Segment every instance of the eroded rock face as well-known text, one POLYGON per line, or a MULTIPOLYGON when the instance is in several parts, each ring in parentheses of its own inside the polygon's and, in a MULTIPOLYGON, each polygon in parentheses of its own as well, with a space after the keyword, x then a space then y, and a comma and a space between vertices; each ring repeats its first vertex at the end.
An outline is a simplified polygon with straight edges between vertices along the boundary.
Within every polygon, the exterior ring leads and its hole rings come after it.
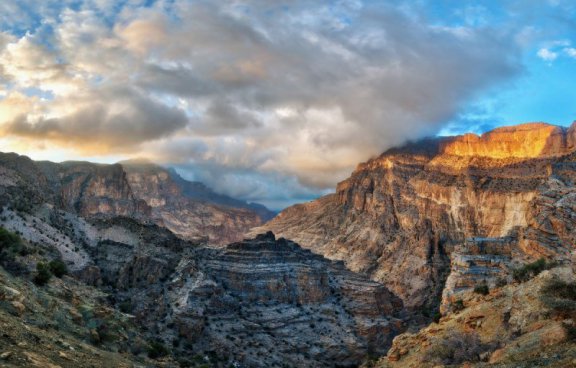
MULTIPOLYGON (((576 357, 576 347, 574 341, 569 338, 567 332, 574 323, 573 307, 567 307, 562 312, 549 300, 560 297, 545 291, 551 282, 564 283, 573 286, 576 279, 573 271, 570 267, 562 266, 543 272, 535 278, 524 283, 495 288, 486 296, 469 292, 461 295, 462 309, 442 317, 439 321, 415 333, 406 333, 396 337, 387 355, 373 366, 384 368, 421 367, 430 368, 442 365, 458 366, 467 361, 466 366, 483 367, 487 365, 501 367, 537 366, 556 367, 573 367, 576 357), (459 339, 466 341, 465 349, 459 349, 459 339)), ((565 300, 566 306, 574 304, 574 300, 565 300)))
POLYGON ((164 226, 185 239, 193 240, 207 238, 211 245, 224 245, 241 239, 246 230, 261 224, 271 216, 269 212, 267 216, 253 209, 246 203, 223 196, 219 196, 205 187, 200 183, 189 182, 181 178, 177 173, 149 163, 135 162, 125 162, 123 166, 127 174, 127 180, 136 197, 145 201, 151 208, 151 215, 155 222, 164 226), (229 203, 237 207, 226 206, 219 203, 229 203))
POLYGON ((379 157, 359 165, 350 178, 338 184, 336 193, 312 202, 291 207, 261 228, 255 229, 253 233, 269 230, 298 242, 303 246, 332 259, 344 260, 350 269, 368 274, 372 279, 382 282, 411 308, 438 302, 449 268, 449 256, 456 246, 473 237, 513 237, 517 239, 517 260, 533 259, 543 255, 565 258, 574 247, 573 230, 575 225, 574 204, 576 161, 574 139, 575 126, 565 129, 543 124, 529 124, 511 128, 501 128, 474 139, 470 135, 448 138, 431 139, 390 150, 379 157))
POLYGON ((66 162, 59 164, 48 162, 35 162, 24 156, 0 153, 0 206, 8 205, 26 211, 41 204, 49 204, 58 209, 77 214, 85 218, 111 218, 120 216, 133 218, 145 223, 154 223, 167 228, 183 238, 192 241, 206 241, 214 245, 222 245, 242 239, 244 233, 249 229, 262 223, 263 219, 268 219, 272 213, 262 206, 247 203, 214 193, 200 183, 189 182, 181 178, 175 173, 150 163, 105 165, 86 162, 66 162))
POLYGON ((517 126, 501 127, 480 136, 473 134, 466 134, 446 144, 443 148, 444 154, 460 156, 475 156, 499 159, 516 158, 532 158, 564 155, 574 150, 574 129, 570 130, 564 128, 543 123, 530 123, 517 126))
POLYGON ((393 337, 402 330, 402 322, 396 317, 402 309, 402 302, 382 285, 345 269, 342 263, 330 261, 301 248, 296 243, 283 239, 275 240, 272 233, 229 245, 223 249, 198 249, 194 256, 181 262, 176 273, 168 284, 168 293, 154 298, 134 296, 133 300, 151 300, 159 305, 150 312, 145 303, 134 311, 145 323, 162 321, 155 311, 164 311, 164 326, 176 325, 176 331, 160 330, 160 333, 175 333, 193 344, 194 350, 226 352, 243 366, 255 367, 288 366, 306 367, 313 366, 354 366, 360 363, 368 353, 380 354, 386 351, 393 337))

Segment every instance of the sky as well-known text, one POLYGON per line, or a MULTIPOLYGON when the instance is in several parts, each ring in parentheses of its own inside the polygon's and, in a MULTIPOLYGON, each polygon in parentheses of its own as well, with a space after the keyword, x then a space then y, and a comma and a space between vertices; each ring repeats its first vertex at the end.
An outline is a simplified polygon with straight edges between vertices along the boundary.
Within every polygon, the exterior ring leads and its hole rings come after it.
POLYGON ((87 160, 105 163, 144 157, 175 168, 188 179, 201 181, 218 192, 278 209, 333 191, 337 182, 348 177, 356 165, 396 145, 426 136, 484 132, 498 126, 538 121, 566 126, 576 119, 576 2, 569 0, 436 1, 318 0, 232 0, 228 1, 174 0, 3 0, 0 4, 0 152, 14 151, 42 161, 87 160))

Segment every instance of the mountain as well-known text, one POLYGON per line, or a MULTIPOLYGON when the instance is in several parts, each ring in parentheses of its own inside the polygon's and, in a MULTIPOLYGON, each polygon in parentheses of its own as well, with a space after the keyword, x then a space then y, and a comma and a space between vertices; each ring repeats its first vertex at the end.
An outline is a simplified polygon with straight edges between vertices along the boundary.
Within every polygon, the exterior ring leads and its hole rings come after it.
POLYGON ((169 171, 153 165, 100 165, 82 162, 51 163, 34 161, 15 154, 0 154, 0 323, 4 336, 0 341, 0 365, 23 367, 132 366, 155 367, 262 367, 278 366, 307 367, 311 366, 356 367, 370 355, 383 355, 391 345, 394 336, 405 330, 407 319, 401 300, 381 284, 346 269, 342 262, 331 261, 302 248, 297 244, 269 233, 234 242, 223 248, 186 234, 219 234, 219 240, 236 236, 241 226, 224 221, 220 227, 201 226, 219 216, 232 221, 232 212, 250 220, 248 208, 235 209, 198 202, 183 194, 185 190, 169 171))
POLYGON ((242 235, 249 229, 260 224, 273 214, 262 206, 248 204, 244 202, 216 194, 201 184, 184 180, 174 172, 151 163, 131 162, 111 165, 97 164, 86 162, 65 162, 60 164, 49 162, 35 162, 24 156, 0 153, 0 195, 4 194, 4 201, 8 201, 15 196, 28 206, 37 203, 49 203, 62 210, 75 213, 83 217, 99 217, 126 216, 153 223, 166 227, 185 239, 193 240, 204 239, 212 244, 219 245, 242 239, 242 235))
POLYGON ((518 367, 541 366, 564 367, 576 363, 576 280, 574 264, 576 257, 576 124, 569 129, 538 123, 496 129, 481 136, 470 135, 427 139, 390 150, 358 166, 352 176, 338 185, 336 193, 286 210, 265 225, 251 230, 254 235, 242 240, 240 233, 262 220, 244 204, 235 209, 222 204, 239 202, 214 194, 198 183, 189 183, 170 170, 149 163, 135 162, 107 165, 78 162, 61 163, 37 162, 15 154, 0 154, 0 338, 0 366, 17 367, 137 366, 148 367, 434 367, 440 365, 518 367))
POLYGON ((522 283, 516 283, 496 288, 486 295, 471 292, 461 293, 460 307, 455 311, 444 316, 434 323, 414 333, 407 333, 397 336, 386 356, 371 365, 375 368, 392 368, 415 367, 431 368, 441 366, 518 368, 523 367, 540 367, 563 368, 576 366, 576 346, 574 342, 574 328, 573 321, 576 304, 575 281, 574 271, 568 266, 560 266, 542 272, 532 279, 522 283))
POLYGON ((576 122, 569 129, 542 123, 531 123, 517 126, 499 128, 479 136, 472 134, 460 136, 427 139, 390 150, 358 166, 351 177, 338 184, 335 193, 311 202, 290 207, 262 227, 254 229, 254 233, 270 230, 279 235, 296 241, 306 248, 332 259, 344 261, 349 269, 366 274, 375 281, 381 282, 402 299, 406 306, 413 309, 433 308, 450 295, 450 290, 442 292, 453 262, 479 263, 469 271, 460 270, 449 278, 456 291, 483 280, 494 285, 499 277, 508 278, 513 267, 543 257, 560 260, 569 258, 576 242, 576 122), (481 259, 487 266, 478 270, 481 259), (507 250, 499 248, 499 244, 507 244, 507 250), (483 248, 475 252, 473 248, 483 248))
POLYGON ((260 224, 273 217, 274 213, 261 205, 248 203, 226 196, 215 193, 200 182, 191 182, 184 179, 173 169, 166 169, 160 166, 144 161, 125 161, 120 163, 126 173, 126 179, 136 196, 144 200, 151 208, 151 217, 159 224, 166 227, 175 233, 187 239, 195 239, 207 236, 212 244, 223 245, 241 239, 244 232, 251 228, 260 224))

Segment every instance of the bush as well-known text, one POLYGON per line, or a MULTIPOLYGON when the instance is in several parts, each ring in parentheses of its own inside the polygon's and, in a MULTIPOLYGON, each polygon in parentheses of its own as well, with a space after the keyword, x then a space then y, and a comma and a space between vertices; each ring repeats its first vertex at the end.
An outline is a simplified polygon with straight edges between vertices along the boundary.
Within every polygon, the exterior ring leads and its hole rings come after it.
POLYGON ((48 266, 45 264, 41 262, 37 264, 37 272, 33 280, 36 285, 41 286, 47 284, 49 280, 50 280, 52 275, 50 271, 48 266))
POLYGON ((457 313, 465 309, 465 306, 462 300, 460 298, 453 303, 451 304, 452 308, 452 310, 456 313, 457 313))
POLYGON ((0 260, 10 260, 14 258, 15 254, 19 254, 22 252, 26 253, 25 248, 21 239, 18 235, 0 227, 0 260))
POLYGON ((476 332, 464 333, 456 332, 446 338, 437 338, 432 341, 432 344, 425 354, 423 358, 425 362, 440 364, 460 364, 464 362, 480 361, 480 354, 493 348, 491 345, 483 344, 476 332))
POLYGON ((497 288, 503 287, 507 285, 507 281, 506 278, 502 277, 499 277, 496 281, 496 287, 499 287, 497 288))
POLYGON ((550 269, 559 265, 554 261, 548 262, 543 258, 541 258, 536 261, 525 265, 517 269, 513 270, 513 277, 515 281, 520 282, 524 282, 529 280, 541 273, 542 271, 550 269))
POLYGON ((156 359, 165 356, 169 354, 169 350, 160 342, 156 341, 153 341, 149 343, 148 352, 148 357, 152 359, 156 359))
POLYGON ((484 295, 488 295, 489 293, 489 288, 485 281, 482 284, 478 285, 475 286, 474 291, 475 293, 484 295))
POLYGON ((442 316, 442 315, 439 311, 435 312, 433 316, 433 320, 435 323, 439 323, 442 316))
POLYGON ((59 260, 52 260, 48 265, 49 268, 52 273, 56 277, 60 278, 65 275, 68 274, 68 270, 66 265, 63 261, 59 260))
POLYGON ((541 298, 544 304, 558 314, 565 315, 576 312, 576 282, 568 283, 557 279, 553 279, 546 284, 541 291, 543 296, 541 298))
POLYGON ((131 313, 133 308, 132 304, 130 300, 125 300, 119 304, 119 308, 121 312, 126 313, 131 313))

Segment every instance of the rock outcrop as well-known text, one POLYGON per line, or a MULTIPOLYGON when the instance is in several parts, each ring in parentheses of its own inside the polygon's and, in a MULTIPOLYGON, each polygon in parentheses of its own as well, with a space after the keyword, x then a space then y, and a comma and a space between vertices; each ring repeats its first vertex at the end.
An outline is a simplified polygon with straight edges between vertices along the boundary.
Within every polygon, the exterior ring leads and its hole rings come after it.
POLYGON ((29 210, 36 205, 49 204, 55 208, 87 218, 111 218, 120 216, 132 218, 142 222, 152 223, 165 227, 187 240, 196 241, 203 240, 215 245, 222 245, 242 239, 243 234, 249 229, 260 224, 273 214, 264 207, 256 204, 250 204, 214 193, 200 183, 188 182, 172 171, 150 163, 129 163, 109 165, 80 162, 65 162, 60 164, 49 162, 35 162, 24 156, 0 153, 0 205, 29 210))
POLYGON ((333 262, 299 247, 296 243, 283 239, 275 240, 274 235, 268 232, 250 240, 231 244, 222 249, 199 249, 189 258, 183 260, 167 285, 167 291, 154 298, 138 295, 132 297, 135 315, 146 324, 164 323, 159 332, 187 342, 194 351, 216 351, 220 354, 226 353, 242 366, 253 367, 291 366, 296 367, 323 366, 356 366, 364 360, 367 354, 382 354, 390 345, 392 338, 403 329, 403 323, 398 317, 402 310, 402 302, 382 285, 345 269, 341 262, 333 262), (140 300, 148 300, 156 305, 152 312, 148 305, 140 300), (167 330, 167 326, 176 326, 174 331, 167 330))
POLYGON ((563 294, 561 290, 574 290, 576 278, 572 269, 564 266, 545 271, 533 279, 521 284, 516 283, 494 289, 486 296, 469 292, 461 295, 461 306, 459 310, 442 317, 439 321, 415 333, 406 333, 396 337, 387 355, 371 366, 385 368, 454 366, 483 367, 553 367, 557 368, 572 367, 576 365, 576 346, 570 331, 574 331, 574 307, 576 303, 576 294, 572 293, 563 294))
POLYGON ((368 274, 372 279, 383 283, 403 300, 408 307, 438 304, 450 265, 450 255, 455 247, 471 237, 513 237, 517 242, 515 262, 522 262, 542 256, 567 258, 574 249, 575 204, 574 200, 576 167, 575 140, 576 124, 567 129, 544 124, 528 124, 515 127, 499 128, 480 137, 469 135, 454 137, 429 139, 387 151, 380 156, 358 166, 350 178, 338 184, 335 193, 311 202, 294 206, 285 210, 263 227, 254 229, 252 233, 271 230, 331 259, 344 260, 351 270, 368 274))
POLYGON ((215 194, 200 183, 186 181, 175 172, 150 163, 128 161, 122 164, 127 175, 127 180, 135 196, 145 201, 151 208, 151 217, 155 223, 164 226, 185 239, 194 240, 205 238, 213 245, 223 245, 241 239, 244 232, 253 227, 260 225, 266 219, 270 218, 271 212, 264 208, 264 213, 260 213, 262 209, 258 207, 258 212, 244 202, 220 195, 215 194))
POLYGON ((446 143, 442 148, 443 154, 458 156, 464 156, 487 157, 497 159, 520 158, 535 158, 566 155, 576 149, 576 130, 574 126, 569 129, 544 123, 529 123, 518 126, 503 127, 495 129, 480 136, 473 134, 467 134, 446 143))

